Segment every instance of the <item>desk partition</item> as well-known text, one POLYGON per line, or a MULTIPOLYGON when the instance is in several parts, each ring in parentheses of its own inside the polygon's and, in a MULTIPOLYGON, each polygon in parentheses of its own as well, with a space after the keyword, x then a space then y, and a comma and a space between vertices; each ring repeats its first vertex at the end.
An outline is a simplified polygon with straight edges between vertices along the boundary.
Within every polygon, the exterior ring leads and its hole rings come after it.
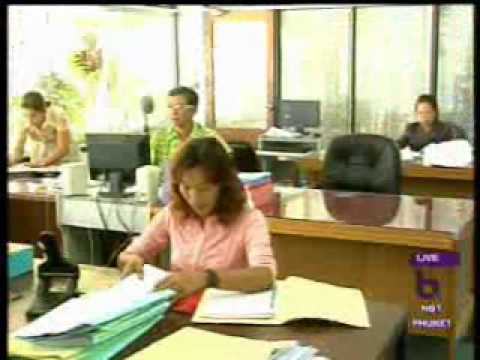
POLYGON ((437 198, 418 196, 353 193, 293 188, 282 188, 276 193, 273 200, 276 204, 275 209, 267 214, 280 278, 295 275, 344 286, 360 288, 368 298, 405 305, 409 310, 409 333, 450 337, 452 355, 455 347, 454 338, 464 333, 472 317, 473 301, 473 201, 468 199, 437 198), (450 257, 451 252, 459 257, 459 265, 452 267, 428 267, 419 271, 412 265, 412 259, 418 254, 430 254, 450 257), (440 297, 420 298, 418 289, 426 280, 439 288, 440 297), (442 320, 449 320, 447 328, 424 328, 442 320), (428 312, 432 305, 442 309, 438 312, 428 312))
MULTIPOLYGON (((404 162, 402 165, 402 193, 413 195, 420 195, 432 197, 473 198, 474 188, 474 167, 458 168, 450 168, 429 166, 425 166, 415 163, 404 162)), ((300 169, 308 173, 309 183, 310 187, 314 188, 321 187, 323 182, 323 160, 315 159, 304 159, 298 161, 300 169)))

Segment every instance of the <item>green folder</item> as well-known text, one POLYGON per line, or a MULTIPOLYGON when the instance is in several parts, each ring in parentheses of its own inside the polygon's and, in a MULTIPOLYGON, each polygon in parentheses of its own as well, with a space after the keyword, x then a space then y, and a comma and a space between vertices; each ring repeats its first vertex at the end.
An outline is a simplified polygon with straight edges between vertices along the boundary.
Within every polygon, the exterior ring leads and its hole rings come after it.
POLYGON ((166 312, 170 306, 170 302, 166 302, 145 310, 141 314, 135 311, 122 317, 99 326, 93 331, 90 345, 73 347, 53 346, 45 346, 39 341, 34 342, 10 336, 9 359, 27 359, 54 360, 58 359, 99 360, 109 360, 164 318, 166 312))
POLYGON ((152 306, 147 309, 143 308, 137 310, 98 326, 93 329, 86 329, 82 332, 77 332, 72 334, 68 333, 57 336, 48 336, 33 340, 28 340, 43 346, 56 347, 89 346, 100 343, 118 335, 134 326, 139 325, 147 321, 153 316, 157 314, 165 314, 171 304, 168 302, 164 302, 152 306))

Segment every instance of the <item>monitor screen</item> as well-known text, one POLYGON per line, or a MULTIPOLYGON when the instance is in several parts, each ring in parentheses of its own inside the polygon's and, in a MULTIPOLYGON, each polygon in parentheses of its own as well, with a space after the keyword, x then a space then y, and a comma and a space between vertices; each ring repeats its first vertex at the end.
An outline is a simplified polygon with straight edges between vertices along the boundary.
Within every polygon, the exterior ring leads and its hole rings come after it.
POLYGON ((293 127, 302 130, 306 128, 318 128, 320 125, 320 101, 302 100, 281 100, 279 103, 277 117, 277 126, 281 128, 291 128, 293 127))
POLYGON ((140 133, 91 133, 86 135, 88 158, 91 174, 93 178, 98 174, 104 174, 109 182, 110 189, 109 193, 114 197, 116 192, 119 197, 120 196, 126 184, 134 184, 135 180, 135 170, 139 167, 150 164, 150 143, 148 134, 140 133))

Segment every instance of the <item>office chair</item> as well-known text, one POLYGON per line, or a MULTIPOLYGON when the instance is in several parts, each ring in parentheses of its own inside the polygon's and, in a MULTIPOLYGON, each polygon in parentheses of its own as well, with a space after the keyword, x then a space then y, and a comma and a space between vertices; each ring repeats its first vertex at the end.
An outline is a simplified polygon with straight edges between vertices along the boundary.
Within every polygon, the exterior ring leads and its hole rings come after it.
POLYGON ((401 197, 395 195, 385 194, 363 193, 345 193, 333 191, 323 191, 323 197, 325 206, 330 215, 335 219, 353 225, 376 226, 382 226, 392 221, 398 213, 401 201, 401 197))
POLYGON ((324 188, 328 190, 341 190, 357 192, 367 192, 399 194, 401 190, 401 163, 399 150, 394 140, 383 136, 371 134, 350 134, 334 138, 328 148, 324 164, 324 188))
POLYGON ((262 171, 259 160, 256 154, 254 149, 250 143, 246 142, 229 142, 228 144, 233 152, 233 158, 238 172, 258 172, 262 171))

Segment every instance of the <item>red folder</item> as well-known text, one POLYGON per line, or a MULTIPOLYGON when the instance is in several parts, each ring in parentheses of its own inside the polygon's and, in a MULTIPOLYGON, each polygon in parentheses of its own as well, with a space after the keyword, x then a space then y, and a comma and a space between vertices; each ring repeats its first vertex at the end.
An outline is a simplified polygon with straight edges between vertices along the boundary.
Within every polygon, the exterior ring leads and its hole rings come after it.
POLYGON ((177 301, 172 309, 177 312, 184 313, 192 315, 195 311, 203 294, 203 289, 202 291, 195 293, 190 296, 183 299, 177 301))

